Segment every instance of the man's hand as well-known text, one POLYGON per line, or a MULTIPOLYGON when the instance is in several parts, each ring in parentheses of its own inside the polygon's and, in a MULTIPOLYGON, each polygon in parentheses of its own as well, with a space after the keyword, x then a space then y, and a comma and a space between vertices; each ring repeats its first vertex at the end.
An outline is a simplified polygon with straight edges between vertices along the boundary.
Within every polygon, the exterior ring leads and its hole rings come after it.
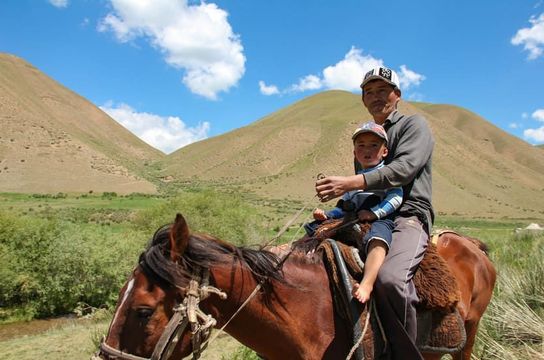
POLYGON ((324 210, 322 209, 316 208, 313 212, 313 216, 315 220, 318 220, 323 221, 328 219, 327 215, 326 215, 324 210))
POLYGON ((331 176, 317 181, 315 185, 316 192, 321 202, 326 202, 343 195, 347 192, 353 190, 364 190, 366 183, 363 175, 354 175, 346 177, 340 176, 331 176))
POLYGON ((358 212, 358 217, 361 222, 369 222, 373 221, 377 219, 377 216, 372 212, 368 210, 362 210, 358 212))

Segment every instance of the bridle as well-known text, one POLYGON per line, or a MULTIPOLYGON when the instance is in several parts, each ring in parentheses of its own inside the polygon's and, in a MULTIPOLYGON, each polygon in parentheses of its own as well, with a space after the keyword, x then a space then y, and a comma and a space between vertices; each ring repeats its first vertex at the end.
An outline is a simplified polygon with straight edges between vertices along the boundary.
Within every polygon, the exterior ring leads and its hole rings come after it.
POLYGON ((186 328, 189 324, 191 330, 192 352, 194 360, 198 359, 201 355, 202 351, 206 349, 212 328, 216 325, 216 320, 210 315, 205 314, 199 307, 200 301, 205 299, 212 294, 216 294, 223 300, 227 298, 226 293, 214 287, 209 285, 209 270, 201 267, 194 267, 191 275, 191 279, 187 288, 179 288, 186 293, 181 303, 177 305, 173 308, 174 313, 169 321, 156 345, 150 358, 145 358, 121 351, 107 344, 103 337, 100 344, 99 352, 91 357, 91 360, 96 360, 103 359, 99 356, 104 354, 108 358, 124 360, 165 360, 169 358, 186 328))
MULTIPOLYGON (((165 360, 169 358, 188 324, 191 324, 191 335, 193 360, 198 359, 209 344, 211 329, 218 323, 211 315, 207 315, 199 308, 198 304, 212 293, 217 295, 224 301, 227 297, 226 293, 217 288, 209 285, 209 269, 194 266, 188 288, 177 287, 186 292, 181 304, 173 308, 174 313, 158 341, 150 358, 140 357, 114 348, 106 343, 104 336, 101 340, 98 353, 92 356, 90 360, 103 360, 99 355, 104 355, 109 358, 123 360, 165 360)), ((230 322, 260 290, 263 281, 263 279, 240 307, 218 332, 222 331, 230 322)), ((271 241, 278 239, 309 205, 304 205, 295 215, 279 232, 271 241)), ((289 244, 289 251, 278 263, 277 268, 281 267, 293 251, 292 240, 289 244)), ((270 241, 261 247, 269 246, 270 241)), ((325 176, 321 173, 317 178, 325 176)))

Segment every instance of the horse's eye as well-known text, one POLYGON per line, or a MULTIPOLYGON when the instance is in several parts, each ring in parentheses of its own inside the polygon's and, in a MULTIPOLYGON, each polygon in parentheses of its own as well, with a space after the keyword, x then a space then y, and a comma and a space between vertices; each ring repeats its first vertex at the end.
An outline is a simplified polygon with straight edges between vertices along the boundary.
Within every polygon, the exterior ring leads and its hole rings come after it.
POLYGON ((137 308, 136 311, 137 315, 140 320, 144 320, 146 321, 150 318, 154 311, 152 308, 146 307, 139 307, 141 308, 137 308))

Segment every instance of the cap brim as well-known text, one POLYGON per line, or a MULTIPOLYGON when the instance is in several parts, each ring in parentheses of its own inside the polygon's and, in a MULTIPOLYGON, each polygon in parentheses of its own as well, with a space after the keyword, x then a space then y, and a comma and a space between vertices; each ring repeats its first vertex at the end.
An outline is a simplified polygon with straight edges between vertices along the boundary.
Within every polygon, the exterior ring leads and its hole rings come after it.
POLYGON ((387 139, 378 133, 374 131, 367 129, 362 129, 356 132, 352 135, 352 140, 356 140, 354 139, 359 135, 363 133, 371 133, 377 136, 387 142, 387 139))
POLYGON ((381 80, 391 85, 396 88, 398 88, 398 86, 393 82, 381 76, 377 75, 372 75, 364 79, 360 86, 361 89, 368 83, 374 80, 381 80))

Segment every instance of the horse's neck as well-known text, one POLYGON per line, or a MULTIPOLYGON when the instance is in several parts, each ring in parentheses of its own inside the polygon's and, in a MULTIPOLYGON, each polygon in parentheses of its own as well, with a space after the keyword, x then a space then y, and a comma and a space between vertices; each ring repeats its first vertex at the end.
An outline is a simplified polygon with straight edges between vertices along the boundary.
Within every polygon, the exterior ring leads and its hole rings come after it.
POLYGON ((272 289, 269 294, 268 303, 262 289, 258 293, 253 293, 257 284, 249 269, 239 265, 213 269, 213 274, 216 286, 227 293, 227 300, 221 300, 217 299, 211 306, 210 310, 218 321, 218 327, 231 320, 226 331, 242 343, 265 355, 272 338, 275 344, 287 352, 305 352, 305 349, 300 349, 302 343, 311 343, 305 336, 313 336, 311 332, 316 326, 322 332, 331 334, 331 340, 334 335, 332 302, 326 273, 322 265, 289 261, 284 264, 283 270, 285 277, 286 283, 272 281, 272 289), (244 305, 250 295, 252 299, 244 305), (242 305, 245 306, 237 313, 242 305))

